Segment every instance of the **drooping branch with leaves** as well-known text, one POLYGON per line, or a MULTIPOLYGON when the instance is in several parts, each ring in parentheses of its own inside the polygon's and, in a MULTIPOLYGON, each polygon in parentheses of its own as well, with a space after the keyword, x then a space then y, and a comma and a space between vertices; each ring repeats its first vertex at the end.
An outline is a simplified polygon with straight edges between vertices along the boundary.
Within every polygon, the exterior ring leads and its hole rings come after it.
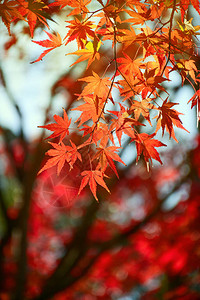
MULTIPOLYGON (((77 79, 84 83, 83 89, 76 99, 82 103, 71 109, 82 113, 74 122, 79 125, 75 127, 82 137, 81 144, 77 145, 70 140, 69 129, 73 130, 73 124, 69 121, 65 111, 64 120, 55 114, 54 118, 56 122, 42 127, 54 132, 49 138, 60 137, 59 144, 51 143, 53 149, 46 153, 51 157, 43 167, 41 171, 57 165, 58 175, 65 164, 69 164, 71 169, 78 158, 82 162, 80 149, 84 148, 88 149, 88 158, 91 167, 81 173, 82 179, 79 192, 88 184, 96 200, 96 188, 98 184, 108 190, 104 181, 108 167, 117 174, 114 161, 123 163, 118 155, 119 149, 123 147, 123 140, 128 138, 130 143, 135 143, 137 154, 137 162, 142 155, 146 163, 148 171, 152 163, 152 159, 156 160, 162 164, 157 147, 167 146, 155 138, 158 131, 162 127, 162 135, 166 130, 170 137, 177 141, 174 131, 175 126, 185 130, 180 117, 180 113, 173 107, 179 104, 172 102, 163 83, 170 80, 170 73, 175 70, 181 74, 183 84, 186 79, 193 81, 196 86, 199 81, 197 68, 195 62, 197 55, 197 47, 194 41, 200 28, 192 25, 192 20, 187 20, 187 12, 190 1, 168 1, 116 1, 98 2, 98 8, 91 10, 92 1, 70 3, 66 1, 55 1, 51 6, 59 6, 61 10, 67 5, 73 7, 68 17, 75 17, 71 20, 67 21, 67 33, 62 42, 59 33, 55 35, 48 33, 49 39, 37 42, 39 45, 48 48, 34 62, 39 61, 50 51, 63 44, 67 47, 70 42, 76 41, 78 50, 68 54, 80 56, 72 65, 87 61, 86 69, 90 66, 92 75, 77 79), (99 74, 92 70, 92 66, 98 61, 107 59, 108 63, 103 73, 99 74), (141 126, 152 127, 152 114, 154 120, 157 124, 156 129, 149 134, 149 128, 140 130, 141 126), (103 51, 105 43, 112 46, 109 55, 103 51), (65 144, 62 140, 68 135, 65 144), (144 120, 149 121, 144 125, 144 120), (89 149, 93 149, 92 155, 89 149)), ((192 1, 194 8, 200 13, 198 1, 192 1)), ((192 98, 194 107, 196 99, 192 98)))
POLYGON ((23 114, 7 82, 4 68, 0 67, 0 79, 3 89, 20 120, 20 131, 17 137, 1 126, 1 162, 5 157, 9 164, 2 174, 14 179, 13 197, 6 191, 4 178, 0 186, 0 239, 0 296, 3 300, 52 299, 60 300, 81 299, 119 299, 123 295, 134 292, 142 299, 172 299, 199 300, 199 255, 200 251, 199 224, 199 141, 194 142, 193 149, 183 150, 180 144, 171 152, 167 153, 165 135, 178 143, 176 128, 189 132, 181 120, 181 113, 175 108, 181 101, 170 86, 172 73, 179 74, 182 85, 190 85, 194 92, 190 100, 192 108, 196 107, 198 125, 199 117, 199 74, 198 37, 200 28, 191 17, 191 10, 200 16, 200 5, 198 0, 151 0, 137 1, 47 0, 2 0, 0 4, 0 16, 10 37, 4 48, 8 52, 15 47, 21 36, 25 35, 32 39, 32 46, 46 49, 30 61, 29 69, 43 65, 46 59, 61 48, 65 48, 66 56, 60 58, 63 62, 66 58, 66 72, 52 86, 50 99, 44 115, 45 125, 37 124, 42 130, 40 137, 31 143, 25 138, 23 114), (65 90, 67 99, 61 115, 53 112, 52 105, 58 93, 65 90), (66 22, 65 32, 52 32, 51 27, 58 15, 66 22), (166 165, 152 169, 154 159, 162 165, 162 158, 157 149, 163 149, 166 165), (132 161, 125 164, 123 157, 126 150, 132 161), (170 197, 177 201, 175 207, 170 208, 170 197), (49 142, 44 141, 44 135, 49 132, 49 142), (14 28, 22 28, 18 37, 14 28), (47 39, 38 38, 39 33, 47 39), (179 151, 179 156, 176 162, 176 155, 179 151), (21 200, 16 204, 16 198, 21 200))

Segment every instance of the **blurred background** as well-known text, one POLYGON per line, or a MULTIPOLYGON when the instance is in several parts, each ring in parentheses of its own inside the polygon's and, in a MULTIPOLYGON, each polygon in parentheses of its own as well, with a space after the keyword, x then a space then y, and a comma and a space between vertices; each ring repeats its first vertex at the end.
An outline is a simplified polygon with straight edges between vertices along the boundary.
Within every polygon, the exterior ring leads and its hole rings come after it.
MULTIPOLYGON (((42 62, 31 64, 41 53, 43 49, 31 41, 29 32, 23 23, 19 22, 12 28, 13 35, 9 37, 5 25, 0 25, 0 212, 0 300, 45 299, 65 300, 72 299, 88 300, 103 299, 130 300, 149 299, 163 299, 200 300, 200 140, 195 109, 191 110, 188 101, 195 93, 186 81, 182 88, 180 75, 173 71, 169 85, 170 99, 181 103, 176 109, 184 114, 181 118, 184 126, 190 133, 177 129, 175 133, 179 143, 169 140, 168 134, 163 137, 158 132, 158 138, 168 145, 167 149, 160 151, 164 166, 155 165, 149 173, 142 161, 135 165, 136 152, 134 145, 125 147, 121 155, 127 166, 117 166, 120 180, 109 174, 108 185, 111 195, 99 187, 98 204, 87 189, 78 197, 80 167, 77 162, 71 174, 66 167, 58 177, 54 168, 37 175, 45 160, 44 154, 49 147, 44 139, 47 135, 45 131, 37 127, 53 120, 53 114, 62 115, 62 107, 68 111, 75 106, 76 95, 81 91, 82 83, 76 80, 81 76, 86 77, 93 70, 101 73, 105 69, 106 61, 94 64, 85 72, 85 63, 70 67, 77 57, 64 55, 73 51, 75 47, 74 43, 59 47, 47 55, 42 62)), ((65 12, 56 14, 49 27, 65 37, 65 12)), ((42 40, 46 38, 40 25, 35 30, 34 40, 42 40)), ((71 134, 77 142, 81 139, 74 123, 74 129, 71 134)), ((192 11, 195 26, 200 22, 199 17, 192 11)), ((105 44, 103 50, 109 55, 109 45, 105 44)))

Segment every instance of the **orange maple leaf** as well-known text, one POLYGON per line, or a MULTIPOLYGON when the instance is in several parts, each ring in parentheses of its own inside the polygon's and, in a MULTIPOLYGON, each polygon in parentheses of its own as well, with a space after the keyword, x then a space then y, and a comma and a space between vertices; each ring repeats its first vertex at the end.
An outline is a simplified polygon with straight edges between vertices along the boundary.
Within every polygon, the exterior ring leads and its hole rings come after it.
POLYGON ((142 59, 141 58, 137 59, 132 59, 125 53, 123 53, 125 58, 122 57, 117 59, 117 62, 121 64, 118 68, 122 73, 126 75, 130 75, 130 74, 135 77, 136 76, 141 79, 142 79, 141 67, 142 69, 144 66, 144 64, 141 64, 142 59))
POLYGON ((183 22, 185 14, 185 13, 188 9, 188 6, 190 5, 190 1, 191 3, 198 13, 200 14, 200 4, 199 0, 180 0, 181 12, 181 17, 183 22))
POLYGON ((177 58, 177 63, 171 71, 176 70, 178 70, 179 71, 182 78, 182 84, 183 84, 188 74, 189 75, 190 75, 192 79, 193 79, 196 84, 197 82, 195 72, 197 72, 198 71, 194 60, 178 59, 177 58))
MULTIPOLYGON (((112 22, 110 25, 107 21, 106 28, 101 28, 96 31, 96 33, 97 33, 102 36, 102 39, 103 41, 108 40, 114 40, 114 30, 112 22)), ((102 19, 101 20, 102 22, 102 19)))
POLYGON ((131 140, 136 142, 137 157, 136 162, 139 160, 141 155, 143 154, 144 159, 146 163, 148 171, 149 171, 149 160, 152 164, 152 159, 154 159, 158 161, 162 164, 159 154, 155 148, 156 147, 167 146, 158 140, 152 138, 155 136, 155 133, 150 135, 145 133, 140 133, 142 134, 137 134, 136 137, 131 140))
POLYGON ((134 27, 130 27, 130 30, 126 29, 121 30, 122 34, 118 39, 123 45, 124 50, 125 49, 131 45, 135 43, 136 37, 137 37, 134 29, 132 28, 134 27))
POLYGON ((83 124, 83 128, 80 130, 83 131, 83 137, 87 135, 90 135, 89 141, 90 139, 91 143, 93 143, 97 145, 98 141, 100 147, 105 147, 107 144, 109 139, 113 140, 113 137, 109 130, 108 125, 99 121, 98 121, 97 125, 95 122, 92 126, 84 125, 83 124))
POLYGON ((120 145, 121 147, 121 143, 122 135, 124 133, 132 138, 136 137, 135 136, 135 132, 133 126, 138 126, 138 125, 142 126, 146 126, 145 125, 139 122, 130 116, 129 111, 123 106, 119 103, 120 107, 120 111, 107 111, 113 114, 117 117, 116 119, 112 119, 112 123, 110 127, 110 132, 115 131, 117 137, 120 145))
POLYGON ((49 9, 48 5, 44 2, 40 0, 30 0, 26 1, 22 0, 18 0, 19 3, 21 4, 20 11, 25 17, 25 14, 28 21, 28 24, 30 29, 31 37, 33 37, 34 31, 37 21, 38 20, 39 21, 43 24, 49 29, 49 26, 47 22, 47 19, 54 21, 46 11, 47 10, 49 9))
POLYGON ((54 49, 61 46, 62 44, 62 40, 60 35, 58 34, 60 33, 53 34, 49 33, 45 31, 44 31, 48 36, 50 38, 42 41, 31 41, 43 47, 49 48, 50 49, 46 49, 36 60, 31 63, 34 63, 40 61, 45 55, 54 49))
POLYGON ((87 37, 94 39, 94 38, 98 39, 96 35, 92 29, 96 26, 90 21, 85 21, 81 22, 76 17, 75 20, 68 21, 66 22, 72 25, 68 25, 69 30, 65 38, 63 39, 67 39, 66 43, 64 44, 66 45, 70 42, 74 40, 78 41, 77 42, 78 48, 84 49, 84 41, 87 41, 87 37))
POLYGON ((82 92, 82 95, 88 95, 93 93, 95 95, 93 96, 97 96, 100 98, 107 98, 109 91, 109 87, 111 84, 111 80, 110 82, 109 77, 101 78, 98 74, 93 71, 92 72, 93 76, 90 76, 79 79, 79 81, 84 81, 88 83, 84 88, 82 92))
POLYGON ((71 118, 69 121, 67 114, 63 108, 64 116, 64 118, 61 117, 57 115, 54 115, 54 119, 56 122, 57 123, 53 123, 42 126, 38 126, 39 128, 43 128, 47 129, 51 131, 53 131, 55 132, 48 137, 46 138, 54 138, 60 136, 59 143, 61 143, 63 139, 64 139, 66 135, 69 135, 69 127, 71 123, 71 118))
POLYGON ((4 2, 2 3, 0 3, 0 15, 2 18, 2 20, 7 28, 9 35, 11 35, 10 28, 10 24, 16 19, 21 19, 25 20, 22 13, 20 11, 20 4, 18 1, 14 1, 4 0, 4 2))
POLYGON ((147 121, 148 121, 151 126, 150 115, 150 111, 151 109, 155 109, 155 106, 151 103, 149 102, 153 99, 147 98, 146 99, 142 99, 141 101, 132 100, 130 110, 130 112, 133 112, 134 114, 135 119, 138 120, 141 114, 147 121))
POLYGON ((124 96, 124 100, 128 99, 130 97, 134 96, 138 94, 144 89, 144 85, 142 80, 138 78, 131 76, 127 76, 126 75, 125 80, 119 80, 117 83, 123 87, 119 87, 120 94, 123 98, 124 96))
POLYGON ((100 58, 100 54, 97 52, 99 48, 101 42, 100 42, 95 46, 91 41, 86 44, 85 49, 78 50, 74 52, 66 54, 67 55, 76 55, 80 56, 70 67, 78 63, 83 61, 88 60, 88 64, 86 68, 87 69, 95 59, 99 60, 100 58))
POLYGON ((48 142, 55 148, 47 151, 45 154, 52 157, 49 159, 47 161, 43 167, 39 172, 38 174, 39 174, 45 170, 57 165, 57 175, 59 175, 65 163, 66 162, 68 161, 71 155, 70 153, 67 153, 68 148, 66 148, 70 146, 65 146, 61 141, 61 144, 52 143, 48 142))
POLYGON ((79 125, 79 127, 84 123, 88 121, 88 120, 92 120, 95 124, 100 117, 104 118, 104 115, 102 114, 103 104, 104 106, 104 101, 103 99, 98 97, 99 96, 94 97, 94 95, 89 95, 84 97, 84 101, 85 103, 71 110, 82 111, 81 115, 77 120, 76 122, 80 122, 79 125))
POLYGON ((98 184, 102 186, 104 188, 110 193, 110 192, 103 179, 103 174, 101 171, 97 170, 91 170, 87 171, 83 171, 81 174, 82 177, 83 175, 83 179, 82 179, 78 194, 80 194, 80 193, 87 184, 89 183, 89 186, 92 193, 97 201, 98 201, 97 194, 96 196, 97 184, 98 184))
POLYGON ((109 165, 116 175, 119 178, 117 170, 113 161, 117 161, 125 165, 126 165, 122 160, 117 153, 114 153, 120 149, 121 148, 114 146, 110 146, 108 147, 101 147, 97 148, 98 152, 95 155, 93 159, 94 161, 97 157, 99 160, 99 164, 101 169, 104 171, 106 170, 107 165, 109 165))
POLYGON ((146 98, 148 92, 155 94, 156 92, 156 88, 162 90, 160 91, 165 91, 164 87, 159 84, 165 81, 167 81, 169 80, 158 74, 157 73, 157 64, 155 68, 150 69, 149 66, 151 65, 152 67, 152 62, 148 62, 146 65, 146 70, 145 68, 144 76, 146 81, 145 82, 146 88, 143 89, 142 93, 142 97, 145 98, 146 98))
POLYGON ((179 115, 182 115, 182 113, 180 113, 174 109, 172 109, 173 106, 178 104, 179 103, 166 102, 168 101, 168 97, 163 103, 161 107, 158 108, 160 111, 159 115, 153 118, 157 118, 157 124, 156 133, 162 126, 162 136, 164 133, 165 127, 168 132, 169 132, 170 138, 172 137, 177 143, 178 141, 175 136, 173 125, 179 128, 183 129, 188 132, 190 132, 184 128, 182 124, 182 122, 179 117, 179 115))
POLYGON ((87 7, 87 5, 92 1, 90 0, 57 0, 56 1, 50 4, 49 6, 60 6, 60 9, 62 9, 67 6, 74 8, 67 16, 74 15, 82 15, 84 19, 86 15, 89 11, 87 7))
POLYGON ((73 167, 73 166, 77 159, 79 159, 81 162, 82 160, 81 154, 78 151, 78 149, 74 143, 70 140, 71 146, 70 148, 70 146, 66 146, 66 148, 68 151, 68 155, 67 160, 70 166, 70 171, 73 167))
MULTIPOLYGON (((139 11, 124 10, 132 17, 128 19, 126 19, 126 22, 129 22, 133 24, 134 25, 140 24, 143 25, 147 19, 148 17, 145 13, 144 11, 138 12, 139 11)), ((148 12, 147 8, 146 11, 148 12)))
POLYGON ((54 148, 55 149, 51 149, 46 152, 46 155, 51 156, 51 158, 47 160, 47 161, 43 167, 39 172, 38 174, 39 174, 45 170, 57 165, 57 174, 59 175, 61 171, 64 166, 65 162, 69 163, 70 167, 70 171, 73 167, 73 166, 77 159, 79 159, 81 162, 82 160, 81 154, 78 151, 78 149, 74 143, 70 140, 71 146, 67 146, 62 142, 59 144, 49 142, 54 148))

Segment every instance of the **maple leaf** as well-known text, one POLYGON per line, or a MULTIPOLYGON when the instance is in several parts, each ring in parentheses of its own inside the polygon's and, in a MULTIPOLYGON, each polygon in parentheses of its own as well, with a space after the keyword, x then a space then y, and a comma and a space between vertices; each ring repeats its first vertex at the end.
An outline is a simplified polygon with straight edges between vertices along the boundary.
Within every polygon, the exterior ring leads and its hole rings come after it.
POLYGON ((145 98, 147 99, 142 99, 141 102, 134 100, 131 103, 130 112, 133 112, 134 114, 135 119, 138 120, 141 114, 147 121, 148 121, 151 126, 150 115, 150 111, 151 109, 155 109, 155 106, 149 102, 153 99, 151 99, 145 98))
POLYGON ((52 20, 50 16, 48 15, 44 9, 48 9, 48 7, 43 1, 39 0, 28 0, 28 4, 27 11, 28 9, 27 17, 31 35, 31 37, 33 37, 34 29, 36 25, 37 19, 42 23, 49 29, 48 23, 47 23, 46 19, 48 19, 52 20))
POLYGON ((124 58, 119 58, 118 57, 117 62, 121 64, 118 68, 123 74, 128 75, 130 74, 134 76, 134 77, 137 76, 138 78, 142 78, 141 68, 145 67, 144 66, 144 64, 141 64, 142 59, 141 58, 137 59, 132 59, 125 53, 122 54, 126 57, 124 58))
POLYGON ((88 64, 86 68, 87 69, 95 59, 99 60, 100 58, 100 54, 96 51, 98 51, 101 43, 101 41, 99 41, 97 45, 95 46, 91 41, 86 44, 85 49, 78 50, 74 52, 66 54, 67 55, 77 55, 82 56, 76 60, 70 67, 78 63, 83 61, 88 60, 88 64))
POLYGON ((86 15, 89 11, 87 7, 88 4, 91 3, 91 0, 57 0, 56 1, 50 4, 49 6, 60 6, 60 9, 62 9, 67 6, 69 6, 73 8, 73 10, 66 16, 75 15, 82 15, 83 19, 84 19, 86 15))
POLYGON ((146 16, 147 18, 147 16, 143 10, 141 13, 140 13, 136 11, 124 10, 133 18, 126 19, 126 22, 130 22, 134 25, 140 24, 143 25, 147 19, 146 16))
POLYGON ((188 6, 190 5, 190 1, 191 3, 198 13, 200 14, 200 5, 199 0, 180 0, 181 12, 181 18, 183 22, 185 15, 185 14, 188 9, 188 6))
POLYGON ((117 118, 112 120, 112 123, 110 127, 110 131, 112 132, 115 130, 116 135, 118 139, 120 145, 121 147, 121 142, 122 134, 124 133, 132 138, 135 137, 135 134, 133 126, 135 125, 138 126, 138 125, 145 126, 145 125, 140 123, 136 120, 130 117, 129 110, 125 109, 125 107, 120 104, 120 111, 107 111, 115 115, 117 118))
POLYGON ((57 123, 53 123, 42 126, 38 126, 39 128, 43 128, 47 129, 51 131, 53 131, 55 132, 48 137, 46 138, 54 138, 60 136, 59 143, 61 143, 63 139, 64 139, 66 135, 69 135, 69 127, 71 123, 71 118, 69 121, 67 114, 65 110, 63 109, 64 114, 64 118, 61 117, 57 115, 54 115, 54 119, 56 122, 57 123))
POLYGON ((118 28, 118 24, 121 24, 122 22, 120 16, 120 12, 124 11, 122 10, 124 9, 119 9, 115 6, 114 6, 110 3, 107 5, 105 7, 103 3, 100 4, 103 6, 104 6, 103 11, 97 14, 96 17, 100 17, 100 20, 97 26, 96 33, 100 34, 102 36, 102 40, 110 40, 114 41, 115 38, 117 42, 118 41, 119 41, 118 37, 123 36, 122 30, 118 28), (113 26, 112 18, 115 19, 115 23, 116 25, 115 30, 113 26))
POLYGON ((143 55, 144 59, 149 56, 152 55, 158 55, 158 53, 164 53, 164 50, 161 49, 166 47, 163 46, 169 47, 169 43, 168 36, 167 37, 167 41, 163 40, 161 34, 156 31, 152 31, 150 27, 146 26, 147 27, 141 28, 142 33, 137 35, 136 42, 138 42, 143 48, 143 55))
POLYGON ((113 2, 112 4, 112 2, 108 5, 104 6, 103 10, 105 14, 106 18, 110 20, 112 18, 116 20, 116 23, 121 23, 121 21, 120 16, 119 16, 122 11, 124 11, 124 10, 120 8, 119 10, 116 5, 112 5, 115 3, 113 2))
POLYGON ((69 21, 66 22, 72 25, 68 25, 69 30, 65 38, 63 39, 67 39, 66 43, 64 44, 66 45, 70 42, 76 39, 78 47, 79 48, 84 49, 84 41, 87 41, 87 37, 94 39, 94 38, 98 39, 96 35, 92 29, 96 26, 90 21, 85 21, 81 22, 76 17, 75 20, 69 21))
POLYGON ((126 29, 124 29, 120 32, 123 34, 119 37, 118 38, 119 42, 121 42, 123 46, 124 50, 125 49, 135 43, 136 39, 136 37, 137 37, 134 29, 132 28, 134 27, 130 27, 130 30, 126 29))
POLYGON ((162 163, 159 154, 155 148, 156 147, 166 146, 166 145, 159 141, 153 138, 155 135, 155 133, 150 135, 145 133, 140 133, 142 134, 137 134, 136 137, 131 140, 136 142, 137 157, 136 162, 139 160, 142 153, 147 166, 147 170, 149 171, 149 161, 150 161, 152 165, 152 159, 154 159, 160 162, 161 165, 162 163))
POLYGON ((38 174, 39 174, 45 170, 57 165, 57 174, 59 175, 61 171, 64 166, 65 162, 69 163, 70 167, 70 170, 74 168, 72 167, 78 158, 81 162, 82 160, 81 154, 78 151, 78 149, 74 143, 70 140, 71 146, 67 146, 62 142, 59 144, 48 142, 55 148, 49 150, 45 153, 46 155, 51 156, 51 158, 47 160, 47 161, 43 167, 39 172, 38 174))
POLYGON ((109 77, 106 77, 102 79, 98 74, 93 71, 92 72, 93 76, 90 76, 79 79, 79 81, 84 81, 88 83, 84 88, 82 92, 82 95, 88 95, 92 93, 94 93, 94 96, 98 96, 100 98, 107 98, 109 91, 109 87, 111 84, 111 80, 110 82, 109 77))
POLYGON ((43 47, 49 48, 50 49, 46 49, 36 60, 31 63, 34 63, 40 61, 45 55, 54 49, 61 46, 62 44, 62 40, 59 34, 60 33, 53 34, 49 33, 45 31, 44 31, 48 36, 50 38, 42 41, 31 41, 43 47))
POLYGON ((158 18, 160 18, 167 5, 166 4, 168 3, 158 3, 158 4, 157 6, 155 2, 155 5, 152 5, 150 9, 148 11, 148 17, 153 21, 158 18))
POLYGON ((168 97, 163 103, 161 107, 158 108, 160 111, 159 115, 153 118, 157 118, 157 124, 156 133, 162 126, 162 136, 164 133, 165 127, 169 133, 170 137, 171 139, 171 137, 177 142, 178 142, 175 136, 174 131, 173 125, 179 128, 183 129, 188 132, 190 132, 184 128, 181 121, 179 117, 179 115, 182 115, 182 113, 180 113, 174 109, 172 109, 173 106, 178 104, 179 103, 166 102, 168 101, 168 97))
POLYGON ((67 162, 68 162, 70 166, 70 171, 73 167, 73 166, 77 159, 79 159, 81 162, 82 160, 81 154, 78 151, 78 149, 74 143, 70 140, 71 146, 73 147, 67 146, 66 147, 67 151, 68 149, 68 153, 67 162))
POLYGON ((188 74, 189 75, 190 75, 192 79, 193 79, 195 83, 197 82, 196 79, 195 73, 197 70, 197 66, 196 68, 195 62, 194 60, 178 59, 177 58, 177 63, 171 71, 179 69, 178 70, 182 78, 182 82, 183 84, 186 78, 188 74))
POLYGON ((104 188, 110 193, 110 192, 103 179, 103 174, 101 171, 97 170, 91 170, 93 171, 88 170, 90 171, 83 171, 81 174, 81 176, 83 176, 79 190, 78 194, 80 194, 80 193, 87 184, 89 183, 89 186, 92 193, 97 201, 98 201, 97 194, 96 196, 97 184, 98 184, 102 186, 104 188))
POLYGON ((30 31, 31 37, 33 37, 34 31, 37 21, 39 21, 43 24, 49 29, 49 26, 47 22, 47 19, 53 21, 54 21, 46 11, 47 10, 49 9, 49 6, 44 3, 43 1, 39 0, 30 0, 26 1, 22 0, 18 0, 19 3, 21 4, 20 11, 27 18, 30 31))
POLYGON ((71 15, 76 15, 81 14, 81 12, 85 11, 90 12, 89 11, 86 6, 90 3, 91 3, 91 0, 59 0, 55 0, 54 2, 49 5, 52 6, 60 6, 60 9, 65 8, 63 7, 69 6, 75 8, 68 16, 71 15))
POLYGON ((197 126, 198 128, 198 124, 200 119, 200 89, 198 90, 197 90, 193 96, 188 102, 188 103, 191 102, 192 102, 191 105, 191 109, 195 106, 197 106, 196 110, 197 112, 197 126))
POLYGON ((45 170, 46 170, 56 165, 57 165, 57 175, 59 175, 66 161, 67 162, 72 154, 67 154, 68 146, 65 146, 61 141, 61 144, 59 144, 48 142, 55 148, 49 150, 45 153, 46 155, 51 156, 51 158, 47 160, 47 161, 38 174, 39 174, 45 170))
MULTIPOLYGON (((96 31, 96 33, 102 36, 102 39, 103 41, 108 40, 114 40, 114 30, 113 25, 112 23, 108 24, 110 23, 107 24, 105 21, 104 24, 106 23, 106 28, 101 28, 96 31)), ((117 41, 118 39, 118 34, 116 37, 117 41)), ((102 22, 102 19, 101 20, 102 22)))
POLYGON ((189 21, 185 19, 184 18, 184 23, 180 24, 177 20, 177 22, 181 30, 182 31, 186 33, 187 34, 193 35, 195 36, 200 34, 198 32, 200 28, 199 24, 198 26, 193 26, 192 23, 193 18, 192 17, 189 21))
POLYGON ((125 77, 125 80, 119 80, 117 83, 123 87, 119 87, 120 95, 125 98, 123 99, 125 100, 140 93, 144 88, 144 83, 143 85, 144 79, 142 82, 142 80, 138 78, 134 78, 132 75, 130 76, 125 77))
POLYGON ((191 0, 191 3, 196 10, 199 14, 200 16, 200 4, 199 0, 191 0))
POLYGON ((114 146, 110 146, 106 148, 105 147, 101 147, 97 148, 98 152, 95 155, 93 159, 94 161, 97 157, 99 160, 99 164, 102 171, 105 171, 108 164, 114 172, 118 178, 119 178, 117 170, 113 161, 114 160, 119 162, 125 165, 126 165, 121 159, 117 153, 114 153, 120 149, 121 148, 114 146))
POLYGON ((112 141, 112 135, 109 130, 107 124, 98 121, 97 125, 96 123, 91 126, 85 125, 84 124, 82 129, 80 130, 84 132, 83 135, 83 137, 87 135, 90 135, 90 140, 92 144, 93 142, 97 145, 98 141, 100 147, 104 147, 107 145, 109 137, 112 141))
POLYGON ((0 3, 0 15, 2 18, 2 20, 7 28, 9 35, 11 35, 10 28, 10 24, 16 19, 21 19, 25 20, 25 18, 23 16, 20 11, 20 3, 17 1, 12 1, 6 0, 2 3, 0 3))
POLYGON ((104 118, 102 111, 104 105, 104 101, 103 99, 98 97, 99 96, 94 97, 93 95, 89 95, 85 97, 84 98, 84 104, 80 105, 77 107, 71 110, 82 111, 81 115, 77 120, 76 122, 80 121, 79 126, 80 127, 81 125, 89 120, 92 120, 95 124, 101 115, 102 118, 104 118))
POLYGON ((144 71, 144 76, 146 80, 146 84, 148 87, 152 87, 152 90, 156 90, 154 89, 157 88, 163 91, 164 91, 164 88, 158 83, 162 83, 162 82, 167 80, 168 79, 164 78, 156 73, 157 69, 157 66, 154 68, 149 69, 150 63, 152 66, 152 62, 148 62, 146 66, 145 73, 144 71))
MULTIPOLYGON (((183 31, 178 29, 174 29, 171 34, 171 53, 175 54, 176 53, 181 53, 179 54, 186 53, 191 57, 192 55, 193 57, 194 51, 194 45, 192 41, 192 38, 191 34, 188 34, 188 31, 183 31)), ((165 48, 167 52, 169 46, 166 44, 169 43, 168 37, 167 36, 169 29, 162 30, 165 31, 166 35, 164 33, 163 37, 165 40, 165 48)), ((178 59, 177 60, 178 62, 178 59)))

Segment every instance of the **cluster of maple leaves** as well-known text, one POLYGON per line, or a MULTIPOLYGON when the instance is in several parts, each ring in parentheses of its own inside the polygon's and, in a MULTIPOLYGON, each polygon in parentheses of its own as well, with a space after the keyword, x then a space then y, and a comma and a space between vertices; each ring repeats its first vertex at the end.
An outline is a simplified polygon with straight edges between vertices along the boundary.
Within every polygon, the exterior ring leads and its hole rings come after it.
POLYGON ((57 89, 64 84, 77 100, 77 106, 63 111, 63 116, 54 115, 54 122, 41 127, 51 131, 51 149, 46 152, 49 158, 41 170, 35 184, 32 182, 41 160, 32 158, 40 154, 28 155, 20 140, 14 140, 11 146, 13 155, 9 155, 9 144, 3 149, 1 144, 1 158, 9 161, 5 175, 12 177, 14 172, 22 190, 22 198, 17 189, 12 186, 14 206, 9 204, 10 198, 5 196, 0 188, 1 212, 0 270, 0 298, 7 300, 11 298, 22 299, 15 291, 21 285, 26 299, 47 299, 55 296, 56 300, 77 299, 83 298, 92 300, 116 298, 133 291, 144 299, 153 300, 157 298, 189 300, 198 300, 200 276, 199 272, 200 250, 199 220, 200 216, 200 190, 199 186, 200 168, 200 141, 193 152, 187 154, 189 160, 178 167, 174 152, 167 168, 155 168, 150 176, 144 172, 144 168, 133 167, 122 170, 123 178, 119 183, 110 187, 109 200, 97 205, 94 200, 91 204, 87 193, 76 202, 78 194, 88 185, 97 200, 97 184, 109 191, 104 180, 113 172, 118 177, 116 162, 124 164, 118 152, 129 143, 135 144, 137 152, 137 162, 142 156, 148 169, 153 160, 163 163, 156 149, 165 145, 155 137, 159 130, 176 141, 174 126, 184 129, 180 117, 180 113, 173 107, 179 103, 172 102, 165 84, 169 79, 170 72, 175 71, 179 73, 183 84, 186 80, 194 87, 195 93, 191 99, 192 107, 196 106, 198 114, 200 92, 198 88, 199 76, 196 64, 196 51, 195 44, 200 26, 193 26, 193 21, 187 18, 187 11, 190 4, 200 13, 199 0, 146 0, 109 1, 71 0, 44 1, 2 0, 0 4, 0 14, 11 36, 13 27, 18 22, 28 24, 30 36, 33 37, 36 27, 48 27, 48 20, 53 21, 53 11, 61 12, 67 10, 67 33, 63 40, 58 33, 52 33, 46 30, 47 40, 33 41, 46 49, 34 62, 39 63, 50 51, 62 46, 66 46, 66 53, 70 42, 75 42, 75 51, 68 54, 79 58, 70 66, 80 65, 85 68, 84 75, 75 83, 73 77, 63 77, 51 88, 54 96, 57 89), (176 199, 180 192, 185 192, 183 199, 173 208, 161 209, 161 204, 170 204, 170 198, 176 199), (24 208, 31 201, 30 218, 24 208), (15 207, 17 197, 23 205, 15 207), (78 114, 79 118, 73 123, 73 116, 78 114), (27 249, 27 265, 24 258, 27 249), (23 267, 28 274, 23 276, 23 267), (23 232, 23 225, 29 229, 23 232), (56 294, 66 288, 63 294, 56 294), (23 254, 18 260, 18 252, 23 254), (156 124, 155 130, 150 126, 156 124), (96 217, 94 206, 98 211, 96 217), (23 245, 20 250, 20 240, 23 245))
MULTIPOLYGON (((68 46, 69 42, 76 41, 77 50, 67 55, 78 55, 78 59, 71 65, 87 61, 85 68, 91 68, 91 75, 78 80, 84 83, 81 93, 77 95, 77 99, 81 104, 70 110, 81 112, 74 125, 65 110, 63 118, 57 115, 54 116, 55 123, 40 126, 53 132, 48 138, 59 138, 51 143, 52 149, 47 152, 49 159, 40 171, 41 172, 56 165, 58 175, 67 163, 72 170, 77 161, 84 163, 82 153, 84 147, 90 167, 81 172, 81 181, 79 192, 88 184, 95 198, 97 199, 97 184, 109 191, 104 180, 107 171, 110 167, 118 177, 115 162, 124 163, 119 156, 119 152, 123 145, 124 136, 129 143, 135 142, 137 153, 137 162, 142 155, 146 163, 148 171, 153 158, 162 164, 157 148, 166 145, 154 137, 161 128, 163 135, 166 130, 170 137, 177 141, 174 131, 174 125, 185 130, 180 119, 180 113, 173 107, 179 103, 171 102, 164 83, 170 81, 169 75, 172 71, 176 71, 181 75, 182 81, 188 80, 194 88, 199 82, 199 74, 195 63, 196 49, 194 40, 197 36, 200 26, 193 26, 192 21, 187 19, 187 13, 190 3, 200 15, 200 6, 198 0, 162 0, 158 1, 150 0, 142 1, 128 0, 124 1, 118 0, 108 1, 98 0, 56 0, 50 3, 46 1, 34 0, 25 1, 21 0, 13 1, 4 0, 0 5, 0 14, 10 34, 10 24, 20 20, 27 21, 30 28, 31 37, 33 37, 37 21, 48 27, 47 19, 53 20, 47 11, 55 8, 62 10, 70 7, 70 12, 67 16, 67 33, 63 40, 59 33, 52 33, 45 31, 48 37, 46 40, 33 42, 47 49, 33 62, 38 62, 43 59, 46 54, 62 45, 68 46), (109 60, 103 74, 96 73, 92 68, 96 61, 109 60), (70 132, 75 128, 83 138, 81 144, 76 144, 71 140, 70 132), (146 132, 141 132, 141 127, 148 123, 151 127, 153 118, 157 124, 155 131, 150 134, 146 132), (107 54, 102 49, 110 42, 111 53, 107 54)), ((195 94, 192 98, 192 107, 198 105, 200 92, 195 90, 195 94)))

